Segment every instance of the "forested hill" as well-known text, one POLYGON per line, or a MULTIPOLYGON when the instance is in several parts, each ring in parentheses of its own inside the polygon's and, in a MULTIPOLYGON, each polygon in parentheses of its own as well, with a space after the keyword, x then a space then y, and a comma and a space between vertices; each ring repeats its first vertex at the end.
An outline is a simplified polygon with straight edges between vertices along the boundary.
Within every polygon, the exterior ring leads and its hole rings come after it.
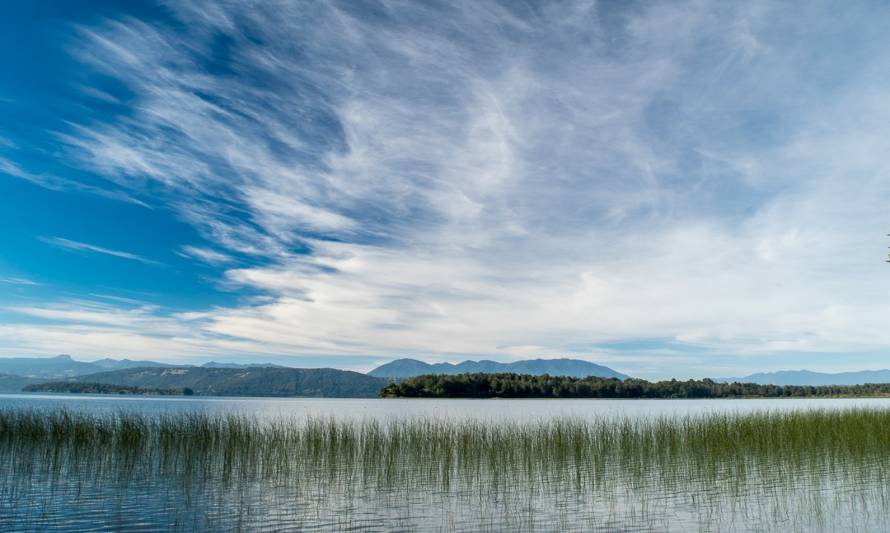
POLYGON ((534 375, 568 376, 578 377, 595 376, 599 377, 625 379, 629 377, 610 368, 587 361, 562 358, 564 359, 543 359, 527 360, 504 363, 486 360, 474 361, 468 360, 456 364, 446 363, 428 363, 413 359, 399 359, 380 366, 369 372, 370 376, 389 378, 404 378, 432 374, 445 374, 452 375, 474 373, 510 373, 534 375))
POLYGON ((327 397, 375 397, 387 381, 355 372, 331 369, 266 368, 258 367, 233 369, 229 368, 214 368, 188 367, 184 368, 137 368, 91 374, 65 380, 71 382, 114 385, 155 389, 190 389, 197 395, 238 396, 272 396, 277 397, 300 396, 327 397))
POLYGON ((478 373, 457 375, 424 375, 389 384, 381 390, 380 397, 478 398, 648 398, 653 399, 676 398, 717 398, 839 396, 890 396, 890 384, 872 384, 849 386, 782 386, 745 383, 718 383, 708 379, 699 380, 650 382, 638 379, 619 380, 614 378, 538 376, 505 373, 495 374, 478 373))

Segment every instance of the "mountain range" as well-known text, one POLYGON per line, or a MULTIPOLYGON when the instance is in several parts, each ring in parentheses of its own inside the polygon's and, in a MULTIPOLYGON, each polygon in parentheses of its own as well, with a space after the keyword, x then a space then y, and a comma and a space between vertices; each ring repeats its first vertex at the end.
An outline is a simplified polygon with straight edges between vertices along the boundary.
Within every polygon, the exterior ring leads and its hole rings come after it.
POLYGON ((370 376, 395 379, 413 377, 426 374, 442 374, 453 375, 471 373, 507 373, 579 377, 613 377, 623 380, 629 377, 610 368, 586 361, 573 359, 540 359, 503 363, 488 360, 472 361, 465 361, 456 364, 446 363, 438 363, 432 364, 413 359, 399 359, 380 366, 369 372, 370 376))
POLYGON ((247 396, 318 396, 373 397, 390 380, 432 373, 451 374, 504 372, 522 374, 584 377, 593 376, 623 379, 629 377, 607 367, 584 361, 568 359, 544 359, 503 363, 492 361, 466 361, 456 364, 444 363, 430 364, 411 359, 400 359, 383 365, 366 374, 334 369, 297 369, 269 363, 253 363, 243 364, 211 361, 199 366, 109 358, 92 361, 76 361, 66 354, 48 358, 0 358, 0 392, 19 392, 26 386, 52 382, 79 384, 87 383, 158 389, 192 389, 196 395, 247 396))
POLYGON ((124 368, 135 366, 152 366, 160 364, 148 361, 139 361, 104 359, 92 362, 76 361, 68 355, 60 355, 55 357, 43 358, 36 357, 32 358, 0 358, 0 373, 32 378, 47 379, 63 378, 87 374, 113 369, 124 368))
MULTIPOLYGON (((269 363, 249 363, 207 362, 200 366, 109 358, 91 361, 77 361, 67 355, 45 358, 0 358, 0 392, 19 392, 26 386, 55 381, 83 383, 100 383, 119 386, 170 389, 190 388, 200 395, 295 396, 320 396, 373 397, 382 386, 391 381, 428 374, 503 373, 580 377, 612 377, 623 380, 629 377, 608 367, 577 359, 539 359, 504 363, 486 360, 451 363, 428 363, 414 359, 398 359, 379 366, 366 374, 334 369, 297 369, 269 363)), ((872 370, 831 374, 802 370, 790 370, 778 372, 757 373, 742 377, 713 379, 719 382, 737 382, 770 385, 854 385, 870 383, 890 383, 890 370, 872 370)))
POLYGON ((859 385, 869 383, 890 383, 890 370, 872 370, 837 373, 823 373, 806 370, 789 370, 765 373, 757 373, 742 377, 732 378, 718 378, 713 381, 751 383, 771 385, 800 385, 809 386, 832 385, 859 385))
MULTIPOLYGON (((107 371, 134 368, 188 368, 196 365, 162 363, 154 361, 107 358, 93 361, 79 361, 72 359, 70 355, 59 355, 54 357, 10 358, 0 358, 0 374, 5 374, 22 377, 46 380, 73 377, 107 371)), ((282 366, 269 363, 250 363, 246 364, 232 363, 225 363, 210 361, 200 366, 204 368, 228 368, 232 369, 251 368, 287 368, 282 366)))

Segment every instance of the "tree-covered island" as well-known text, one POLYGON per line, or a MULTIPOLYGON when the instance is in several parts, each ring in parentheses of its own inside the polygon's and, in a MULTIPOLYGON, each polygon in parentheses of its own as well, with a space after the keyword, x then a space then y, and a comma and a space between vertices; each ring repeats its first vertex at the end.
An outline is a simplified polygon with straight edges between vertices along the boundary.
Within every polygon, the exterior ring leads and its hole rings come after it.
POLYGON ((791 386, 765 385, 750 383, 721 383, 708 379, 679 381, 675 380, 652 382, 640 379, 625 379, 591 377, 581 378, 544 375, 540 376, 506 373, 489 374, 475 373, 455 375, 424 375, 391 383, 380 390, 380 396, 386 398, 398 397, 439 398, 574 398, 655 399, 756 398, 809 397, 837 397, 850 396, 863 397, 890 396, 890 384, 870 384, 847 386, 791 386))

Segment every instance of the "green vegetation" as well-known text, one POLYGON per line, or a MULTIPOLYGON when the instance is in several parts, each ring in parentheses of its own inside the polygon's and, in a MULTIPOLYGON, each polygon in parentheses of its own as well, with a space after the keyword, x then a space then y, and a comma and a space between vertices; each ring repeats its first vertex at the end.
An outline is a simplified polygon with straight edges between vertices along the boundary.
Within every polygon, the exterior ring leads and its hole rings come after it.
MULTIPOLYGON (((533 512, 554 513, 543 526, 552 530, 559 520, 584 520, 585 528, 562 524, 556 529, 614 529, 615 524, 637 525, 634 529, 671 529, 681 515, 701 529, 775 529, 796 530, 829 529, 837 526, 875 528, 875 521, 890 514, 886 480, 890 477, 890 410, 851 410, 692 416, 648 419, 558 420, 512 424, 481 421, 418 420, 360 421, 269 419, 189 413, 147 416, 125 413, 100 415, 71 412, 0 411, 0 459, 8 485, 4 498, 18 498, 41 483, 70 487, 77 495, 96 486, 175 486, 195 498, 209 490, 235 495, 224 500, 249 505, 275 498, 298 510, 309 501, 320 521, 333 519, 362 503, 373 509, 397 510, 403 516, 419 515, 417 506, 437 509, 455 502, 465 523, 463 529, 530 529, 542 518, 533 512)), ((52 499, 59 489, 45 491, 52 499)), ((247 513, 234 505, 233 513, 247 513)))
POLYGON ((29 385, 24 387, 23 391, 30 392, 71 393, 96 394, 141 395, 190 395, 194 393, 188 388, 180 389, 169 389, 147 388, 132 386, 125 386, 97 383, 67 382, 52 382, 29 385))
POLYGON ((536 376, 517 374, 491 374, 477 373, 457 375, 424 375, 388 384, 380 392, 380 397, 473 398, 719 398, 833 397, 843 396, 872 397, 890 395, 890 384, 871 384, 848 386, 790 386, 762 385, 750 383, 720 383, 707 379, 699 380, 650 382, 639 379, 619 379, 593 377, 579 378, 560 376, 536 376))
POLYGON ((728 465, 751 459, 766 466, 780 462, 829 462, 840 464, 853 459, 872 460, 890 457, 890 410, 858 409, 697 415, 643 419, 553 420, 518 424, 420 419, 372 420, 295 419, 277 418, 262 420, 247 416, 188 413, 150 416, 124 412, 105 415, 58 410, 54 411, 0 410, 0 453, 6 454, 49 446, 61 453, 86 446, 98 454, 95 458, 113 458, 116 453, 143 454, 167 460, 176 455, 196 461, 227 457, 227 462, 213 467, 225 476, 246 470, 294 476, 304 469, 356 465, 380 475, 425 464, 424 474, 443 482, 453 470, 485 468, 492 472, 510 472, 533 466, 535 470, 546 470, 570 463, 593 474, 599 468, 617 469, 627 472, 666 472, 681 464, 683 471, 693 464, 709 468, 719 463, 728 465))

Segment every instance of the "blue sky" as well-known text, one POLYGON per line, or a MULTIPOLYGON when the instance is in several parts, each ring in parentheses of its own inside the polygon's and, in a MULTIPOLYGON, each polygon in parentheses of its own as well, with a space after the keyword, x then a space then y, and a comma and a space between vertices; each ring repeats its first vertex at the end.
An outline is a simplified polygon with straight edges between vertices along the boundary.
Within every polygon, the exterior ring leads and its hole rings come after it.
POLYGON ((436 360, 574 357, 592 360, 641 377, 725 376, 792 367, 831 371, 890 367, 890 272, 887 267, 890 125, 890 13, 880 3, 688 2, 224 2, 66 2, 0 5, 0 356, 71 354, 85 359, 105 356, 168 360, 257 360, 363 369, 401 355, 436 360))

